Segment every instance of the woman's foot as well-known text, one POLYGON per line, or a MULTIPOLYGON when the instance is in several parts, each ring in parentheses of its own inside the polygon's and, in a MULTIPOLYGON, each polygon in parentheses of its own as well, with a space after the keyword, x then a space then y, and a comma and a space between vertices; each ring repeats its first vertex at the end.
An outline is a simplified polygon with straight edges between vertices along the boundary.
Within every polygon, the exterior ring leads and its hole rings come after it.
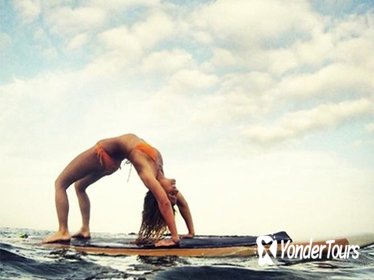
POLYGON ((89 239, 91 238, 90 233, 91 232, 87 231, 80 230, 80 231, 76 233, 73 236, 72 234, 72 238, 81 239, 89 239))
POLYGON ((71 238, 71 237, 68 231, 57 231, 56 233, 45 238, 42 242, 42 243, 46 243, 63 242, 69 242, 71 238))

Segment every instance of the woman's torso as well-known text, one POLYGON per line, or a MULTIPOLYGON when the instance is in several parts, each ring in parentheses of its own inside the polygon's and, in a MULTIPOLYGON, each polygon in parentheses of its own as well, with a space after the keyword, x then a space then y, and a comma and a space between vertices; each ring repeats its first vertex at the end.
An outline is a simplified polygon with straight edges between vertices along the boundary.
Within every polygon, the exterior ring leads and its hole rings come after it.
POLYGON ((136 145, 142 142, 140 138, 133 134, 126 134, 116 137, 103 139, 99 141, 98 142, 108 154, 110 156, 114 159, 117 160, 123 160, 129 157, 129 155, 136 145))
POLYGON ((133 134, 126 134, 118 137, 103 139, 98 142, 108 154, 110 156, 115 160, 120 161, 127 159, 133 164, 135 168, 139 171, 146 167, 150 165, 156 177, 159 170, 162 170, 162 158, 160 153, 154 148, 157 152, 157 157, 156 161, 145 154, 141 151, 139 151, 135 148, 140 144, 145 144, 146 142, 144 140, 133 134))

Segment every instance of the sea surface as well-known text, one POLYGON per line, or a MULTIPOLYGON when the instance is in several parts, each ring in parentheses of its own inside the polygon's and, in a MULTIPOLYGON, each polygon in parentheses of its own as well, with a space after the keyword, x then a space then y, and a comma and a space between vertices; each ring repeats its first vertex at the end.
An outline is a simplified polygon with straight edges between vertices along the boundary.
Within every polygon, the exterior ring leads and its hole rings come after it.
MULTIPOLYGON (((52 249, 40 245, 39 241, 51 232, 45 231, 37 231, 29 229, 0 228, 0 279, 140 279, 259 279, 374 279, 374 245, 360 249, 358 259, 349 258, 345 260, 291 261, 276 261, 274 266, 259 267, 257 257, 235 258, 205 258, 169 257, 101 256, 87 255, 64 249, 52 249)), ((115 234, 95 233, 92 237, 115 238, 130 238, 124 234, 115 234)))

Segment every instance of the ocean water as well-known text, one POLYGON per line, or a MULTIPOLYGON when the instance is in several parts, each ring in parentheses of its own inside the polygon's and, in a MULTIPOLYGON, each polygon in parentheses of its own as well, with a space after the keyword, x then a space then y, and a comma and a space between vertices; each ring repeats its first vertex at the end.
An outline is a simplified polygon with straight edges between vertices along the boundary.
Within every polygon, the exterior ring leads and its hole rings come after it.
MULTIPOLYGON (((175 257, 100 256, 86 255, 64 249, 53 249, 41 246, 37 242, 50 233, 46 231, 38 231, 27 229, 0 228, 0 279, 140 279, 243 279, 374 279, 374 245, 360 249, 360 258, 343 260, 295 261, 277 261, 274 266, 259 267, 257 257, 235 258, 197 258, 175 257)), ((122 234, 110 234, 96 233, 92 237, 117 238, 128 238, 129 236, 122 234)))

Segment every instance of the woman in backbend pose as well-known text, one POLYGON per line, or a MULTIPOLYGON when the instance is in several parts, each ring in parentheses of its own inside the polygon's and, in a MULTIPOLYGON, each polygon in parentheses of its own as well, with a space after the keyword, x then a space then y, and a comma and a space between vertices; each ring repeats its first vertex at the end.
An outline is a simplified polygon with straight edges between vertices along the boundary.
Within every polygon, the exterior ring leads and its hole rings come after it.
POLYGON ((194 237, 194 228, 191 214, 187 203, 182 194, 177 190, 174 179, 169 179, 164 176, 162 156, 159 151, 134 134, 127 134, 117 137, 101 140, 93 147, 83 152, 70 162, 55 181, 55 200, 59 226, 58 231, 52 235, 45 238, 42 242, 47 243, 70 240, 71 236, 68 229, 68 217, 69 205, 66 191, 69 186, 74 183, 82 217, 82 226, 79 232, 72 236, 78 238, 90 238, 89 220, 90 216, 90 202, 86 191, 87 187, 101 178, 118 170, 122 161, 126 159, 132 163, 145 186, 149 189, 144 202, 143 219, 138 239, 139 243, 151 239, 158 241, 155 246, 170 246, 179 243, 179 238, 174 217, 173 205, 177 205, 189 231, 186 237, 194 237), (159 240, 167 227, 171 234, 171 239, 159 240))

